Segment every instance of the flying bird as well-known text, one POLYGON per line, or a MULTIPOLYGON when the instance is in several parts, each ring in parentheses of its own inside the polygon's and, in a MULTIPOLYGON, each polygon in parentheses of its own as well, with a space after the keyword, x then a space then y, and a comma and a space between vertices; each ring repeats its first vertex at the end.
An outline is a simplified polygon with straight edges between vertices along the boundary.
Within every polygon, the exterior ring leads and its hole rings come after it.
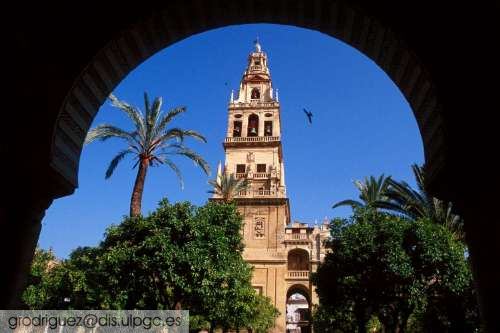
POLYGON ((309 123, 312 124, 312 119, 313 115, 312 112, 308 111, 304 108, 303 109, 304 112, 308 118, 309 123))

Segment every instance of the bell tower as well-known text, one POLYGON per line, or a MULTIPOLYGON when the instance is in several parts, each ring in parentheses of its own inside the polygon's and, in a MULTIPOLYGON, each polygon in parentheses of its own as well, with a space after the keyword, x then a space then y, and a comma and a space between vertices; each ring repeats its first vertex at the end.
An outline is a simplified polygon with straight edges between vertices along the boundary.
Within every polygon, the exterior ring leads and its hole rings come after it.
MULTIPOLYGON (((245 246, 243 258, 254 267, 252 284, 256 292, 269 297, 281 313, 272 332, 285 332, 286 298, 287 288, 284 282, 287 274, 287 254, 284 242, 285 230, 290 221, 289 203, 286 192, 281 134, 280 106, 277 91, 273 90, 267 55, 262 50, 260 43, 256 39, 254 51, 249 54, 246 68, 244 72, 236 96, 232 91, 228 107, 228 123, 226 137, 223 144, 225 152, 225 172, 232 174, 237 178, 247 178, 250 185, 247 189, 236 194, 234 198, 240 213, 244 219, 243 234, 245 246)), ((214 199, 219 197, 214 194, 214 199)))
MULTIPOLYGON (((257 39, 255 43, 255 50, 249 55, 246 69, 243 74, 237 96, 232 91, 228 109, 228 120, 227 133, 224 145, 226 159, 225 164, 226 171, 235 173, 238 178, 246 177, 251 185, 247 193, 240 193, 239 198, 252 199, 258 199, 259 202, 266 198, 278 199, 286 199, 286 190, 284 176, 284 169, 281 140, 280 107, 277 94, 273 90, 268 63, 267 55, 263 52, 257 39)), ((286 226, 289 220, 283 220, 286 226)), ((278 200, 283 202, 288 200, 278 200)))

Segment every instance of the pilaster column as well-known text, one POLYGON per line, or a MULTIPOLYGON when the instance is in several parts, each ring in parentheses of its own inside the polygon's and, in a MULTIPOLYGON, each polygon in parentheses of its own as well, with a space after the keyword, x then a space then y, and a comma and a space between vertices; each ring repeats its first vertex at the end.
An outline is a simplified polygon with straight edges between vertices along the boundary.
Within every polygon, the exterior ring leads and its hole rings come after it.
POLYGON ((2 269, 0 287, 0 309, 19 309, 22 305, 21 300, 21 296, 25 286, 33 257, 37 244, 41 228, 41 222, 46 210, 50 206, 52 199, 39 198, 32 200, 28 198, 18 200, 5 208, 1 214, 0 225, 0 254, 2 269))
POLYGON ((259 117, 259 121, 258 136, 264 136, 264 124, 265 118, 264 113, 259 114, 258 112, 259 117))
POLYGON ((248 120, 249 114, 244 114, 242 118, 240 118, 242 122, 242 132, 241 136, 243 137, 247 137, 248 129, 248 120))
POLYGON ((475 191, 470 191, 478 196, 474 202, 468 202, 466 206, 459 207, 459 212, 464 218, 466 237, 469 252, 478 296, 482 322, 486 325, 486 332, 500 332, 500 322, 498 319, 498 302, 500 295, 500 267, 499 263, 500 247, 500 226, 498 212, 493 204, 482 195, 475 191))

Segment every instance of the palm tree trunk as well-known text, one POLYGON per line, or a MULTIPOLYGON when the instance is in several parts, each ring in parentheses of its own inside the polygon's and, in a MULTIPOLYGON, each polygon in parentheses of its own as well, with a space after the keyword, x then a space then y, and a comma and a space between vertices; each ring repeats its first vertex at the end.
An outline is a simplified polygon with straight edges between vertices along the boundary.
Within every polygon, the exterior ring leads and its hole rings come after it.
POLYGON ((149 163, 147 159, 141 159, 132 194, 130 206, 130 217, 138 217, 141 213, 141 208, 142 198, 145 180, 149 163))

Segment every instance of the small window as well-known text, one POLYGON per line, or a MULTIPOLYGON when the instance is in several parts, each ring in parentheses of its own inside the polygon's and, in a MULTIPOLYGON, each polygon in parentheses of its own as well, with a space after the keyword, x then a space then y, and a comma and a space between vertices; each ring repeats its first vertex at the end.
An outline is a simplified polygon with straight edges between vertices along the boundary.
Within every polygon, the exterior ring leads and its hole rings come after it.
POLYGON ((233 137, 240 137, 241 135, 242 126, 242 122, 240 121, 234 121, 233 126, 233 137))
POLYGON ((260 60, 255 60, 254 63, 255 66, 260 66, 260 60))
POLYGON ((251 99, 260 99, 260 92, 258 88, 253 88, 251 92, 251 99))
POLYGON ((265 121, 264 124, 264 135, 267 136, 272 136, 273 134, 273 122, 271 121, 265 121))
POLYGON ((257 164, 257 172, 262 173, 266 172, 266 164, 257 164))
POLYGON ((246 165, 244 164, 237 164, 236 168, 236 172, 239 173, 245 173, 246 167, 246 165))

